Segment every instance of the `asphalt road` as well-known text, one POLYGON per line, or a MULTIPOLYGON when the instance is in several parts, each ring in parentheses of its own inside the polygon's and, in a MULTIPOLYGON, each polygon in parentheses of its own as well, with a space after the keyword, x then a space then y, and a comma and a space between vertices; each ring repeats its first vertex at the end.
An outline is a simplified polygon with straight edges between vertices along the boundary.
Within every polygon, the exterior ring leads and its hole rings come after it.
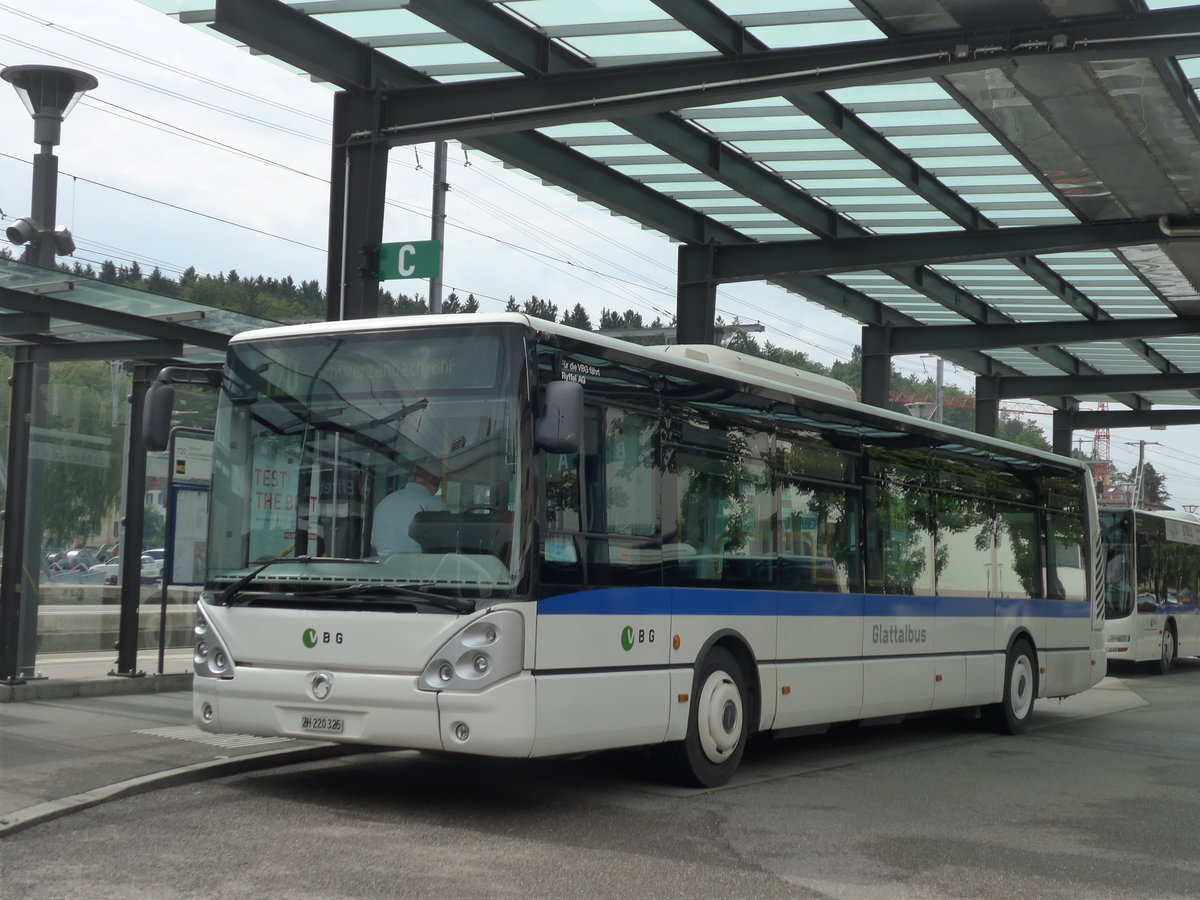
POLYGON ((642 754, 630 751, 571 760, 512 762, 385 751, 226 777, 107 803, 12 835, 0 842, 0 896, 16 898, 209 898, 578 897, 801 898, 1193 898, 1200 893, 1200 661, 1190 659, 1166 678, 1116 668, 1083 712, 1051 702, 1041 704, 1033 728, 1021 738, 995 736, 954 718, 932 718, 751 745, 736 782, 717 792, 688 791, 659 784, 642 754))

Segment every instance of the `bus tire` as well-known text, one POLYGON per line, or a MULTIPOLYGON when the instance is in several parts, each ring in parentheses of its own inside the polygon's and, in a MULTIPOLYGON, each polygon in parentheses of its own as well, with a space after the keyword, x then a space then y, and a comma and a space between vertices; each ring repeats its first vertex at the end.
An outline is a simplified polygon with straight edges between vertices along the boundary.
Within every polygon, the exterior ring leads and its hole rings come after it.
POLYGON ((1036 660, 1030 643, 1022 637, 1014 642, 1007 655, 1006 659, 1003 701, 984 708, 984 721, 993 729, 1003 734, 1016 735, 1024 732, 1033 711, 1037 690, 1037 671, 1036 660))
POLYGON ((1151 672, 1161 675, 1166 675, 1172 670, 1178 654, 1178 642, 1173 623, 1169 622, 1163 626, 1159 659, 1155 662, 1150 663, 1151 672))
POLYGON ((748 728, 747 715, 749 707, 744 673, 731 653, 722 647, 714 647, 705 657, 695 672, 687 734, 683 741, 664 745, 662 757, 669 777, 682 784, 698 787, 715 787, 726 783, 737 769, 745 749, 748 728))

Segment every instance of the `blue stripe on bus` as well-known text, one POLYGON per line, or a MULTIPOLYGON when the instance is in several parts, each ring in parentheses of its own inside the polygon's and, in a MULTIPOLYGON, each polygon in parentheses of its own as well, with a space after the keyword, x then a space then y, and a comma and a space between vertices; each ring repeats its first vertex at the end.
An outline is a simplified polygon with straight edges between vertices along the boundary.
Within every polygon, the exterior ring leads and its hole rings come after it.
POLYGON ((1090 604, 1080 601, 892 595, 787 592, 682 588, 646 587, 597 589, 548 597, 539 602, 539 615, 683 615, 849 617, 965 618, 978 617, 1089 618, 1090 604))

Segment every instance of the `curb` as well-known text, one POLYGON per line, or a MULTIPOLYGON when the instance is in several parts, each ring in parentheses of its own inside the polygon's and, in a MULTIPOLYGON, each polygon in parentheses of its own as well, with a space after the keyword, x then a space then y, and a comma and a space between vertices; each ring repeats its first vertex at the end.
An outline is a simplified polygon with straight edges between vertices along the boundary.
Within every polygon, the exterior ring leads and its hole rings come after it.
POLYGON ((0 703, 85 697, 92 697, 191 690, 194 673, 185 672, 159 675, 142 675, 134 677, 114 676, 103 678, 75 680, 59 679, 34 680, 20 684, 0 684, 0 703))
POLYGON ((0 839, 40 824, 108 802, 156 790, 219 777, 278 766, 316 761, 343 755, 376 751, 381 748, 334 744, 323 744, 318 746, 265 751, 224 759, 217 759, 138 777, 0 815, 0 839))

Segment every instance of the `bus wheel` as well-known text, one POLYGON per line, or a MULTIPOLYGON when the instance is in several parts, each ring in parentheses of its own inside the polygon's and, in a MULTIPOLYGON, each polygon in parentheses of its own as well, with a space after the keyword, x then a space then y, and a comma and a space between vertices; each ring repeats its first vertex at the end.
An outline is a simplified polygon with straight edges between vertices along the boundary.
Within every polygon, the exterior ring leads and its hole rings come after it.
POLYGON ((1169 623, 1164 626, 1162 633, 1160 658, 1156 662, 1151 664, 1152 671, 1161 675, 1169 674, 1176 660, 1178 650, 1176 636, 1173 625, 1169 623))
POLYGON ((1003 734, 1017 735, 1024 731, 1033 710, 1036 693, 1036 669, 1032 647, 1026 639, 1018 639, 1007 654, 1003 699, 1001 703, 984 708, 984 718, 989 726, 1003 734))
POLYGON ((747 733, 747 694, 743 672, 730 652, 718 646, 709 652, 696 672, 687 733, 685 741, 664 746, 664 760, 670 767, 670 775, 682 783, 699 787, 716 787, 728 781, 738 766, 745 748, 747 733))

